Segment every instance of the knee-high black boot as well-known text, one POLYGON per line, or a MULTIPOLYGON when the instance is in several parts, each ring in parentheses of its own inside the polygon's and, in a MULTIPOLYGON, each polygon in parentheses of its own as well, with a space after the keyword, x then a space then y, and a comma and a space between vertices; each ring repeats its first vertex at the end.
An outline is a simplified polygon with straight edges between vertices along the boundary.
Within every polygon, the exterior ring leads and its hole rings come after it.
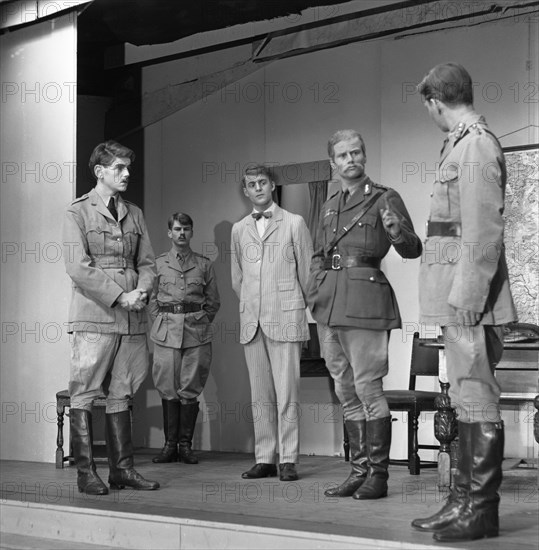
POLYGON ((449 495, 443 507, 436 513, 426 518, 419 518, 412 521, 412 526, 417 529, 423 531, 437 531, 446 527, 458 518, 467 501, 470 479, 470 462, 464 459, 465 454, 471 445, 470 438, 472 431, 460 428, 463 423, 459 423, 458 449, 456 469, 449 495))
POLYGON ((108 489, 96 472, 96 467, 93 458, 93 451, 92 447, 93 441, 92 416, 89 411, 82 409, 70 409, 70 434, 75 464, 77 468, 77 483, 79 491, 87 494, 96 495, 104 495, 108 494, 108 489))
POLYGON ((502 479, 502 468, 504 440, 504 429, 503 422, 476 422, 474 423, 459 423, 459 434, 469 432, 470 446, 465 450, 464 461, 470 473, 468 497, 457 518, 446 527, 434 533, 434 539, 441 542, 462 541, 473 540, 481 538, 499 536, 499 522, 498 513, 500 497, 498 492, 502 479))
POLYGON ((154 490, 159 488, 159 483, 154 481, 149 481, 143 478, 134 468, 132 440, 131 437, 131 420, 129 411, 123 411, 118 413, 106 414, 107 442, 107 447, 109 466, 109 484, 111 488, 121 489, 128 487, 139 490, 154 490))
POLYGON ((391 416, 379 419, 371 420, 366 422, 366 442, 368 461, 368 472, 366 480, 353 494, 353 498, 358 500, 383 498, 387 496, 387 492, 388 486, 387 482, 388 476, 389 456, 391 441, 391 416))
POLYGON ((367 476, 368 468, 368 464, 366 444, 366 420, 355 421, 345 420, 345 423, 349 438, 350 448, 351 471, 349 476, 343 483, 336 487, 328 489, 323 493, 327 496, 336 497, 347 497, 352 496, 357 489, 363 484, 367 476))
POLYGON ((157 463, 168 463, 178 461, 178 438, 180 414, 180 401, 162 401, 165 438, 165 444, 159 454, 152 459, 152 462, 157 463))
POLYGON ((179 435, 179 461, 183 461, 187 464, 197 464, 198 460, 192 451, 192 441, 199 409, 199 402, 187 404, 181 404, 180 412, 179 435))

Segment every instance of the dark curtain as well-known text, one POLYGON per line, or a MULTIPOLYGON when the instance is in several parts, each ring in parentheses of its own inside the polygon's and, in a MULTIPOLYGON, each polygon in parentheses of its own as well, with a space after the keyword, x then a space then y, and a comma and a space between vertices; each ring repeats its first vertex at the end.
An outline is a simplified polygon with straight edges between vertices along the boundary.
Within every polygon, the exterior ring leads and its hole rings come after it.
POLYGON ((309 182, 310 206, 308 220, 307 224, 311 234, 314 244, 316 241, 316 236, 319 218, 322 206, 326 200, 328 187, 328 181, 326 180, 321 181, 309 182))

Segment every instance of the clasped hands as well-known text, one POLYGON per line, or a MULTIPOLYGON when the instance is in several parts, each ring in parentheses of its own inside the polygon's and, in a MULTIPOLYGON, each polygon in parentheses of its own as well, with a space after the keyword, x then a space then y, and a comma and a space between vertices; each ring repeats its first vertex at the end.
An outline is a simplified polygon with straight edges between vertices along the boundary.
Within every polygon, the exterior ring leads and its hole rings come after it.
POLYGON ((123 308, 128 311, 140 311, 147 305, 148 299, 148 294, 145 290, 141 289, 135 289, 130 292, 125 292, 120 295, 117 300, 118 304, 123 308))

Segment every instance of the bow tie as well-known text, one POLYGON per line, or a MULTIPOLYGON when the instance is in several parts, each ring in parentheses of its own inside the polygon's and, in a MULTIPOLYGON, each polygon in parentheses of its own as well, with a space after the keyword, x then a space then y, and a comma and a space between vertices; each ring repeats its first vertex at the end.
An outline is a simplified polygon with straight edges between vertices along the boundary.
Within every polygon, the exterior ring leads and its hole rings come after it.
POLYGON ((255 212, 251 214, 253 218, 257 221, 261 219, 263 217, 267 219, 272 217, 272 213, 271 211, 267 211, 265 212, 255 212))

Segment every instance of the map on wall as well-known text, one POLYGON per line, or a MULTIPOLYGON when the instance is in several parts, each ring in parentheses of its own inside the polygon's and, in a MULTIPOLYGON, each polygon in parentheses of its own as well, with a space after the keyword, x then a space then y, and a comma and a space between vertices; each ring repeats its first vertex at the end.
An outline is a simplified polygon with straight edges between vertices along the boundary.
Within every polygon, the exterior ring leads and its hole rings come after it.
POLYGON ((505 151, 507 170, 507 181, 504 216, 505 220, 505 243, 511 288, 520 323, 528 323, 539 324, 539 146, 516 149, 505 151))

